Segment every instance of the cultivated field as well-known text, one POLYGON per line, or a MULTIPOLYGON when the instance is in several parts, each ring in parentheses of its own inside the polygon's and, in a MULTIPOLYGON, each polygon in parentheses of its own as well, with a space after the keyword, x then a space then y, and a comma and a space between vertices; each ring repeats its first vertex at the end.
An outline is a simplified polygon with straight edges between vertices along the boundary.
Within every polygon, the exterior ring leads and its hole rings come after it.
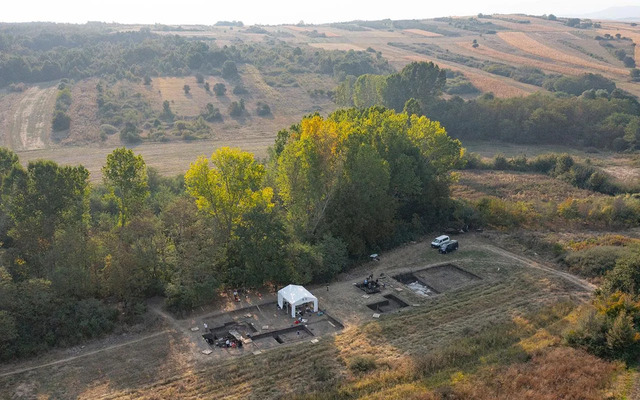
POLYGON ((531 36, 523 32, 499 32, 498 36, 508 44, 525 52, 541 57, 545 57, 558 62, 571 64, 589 69, 595 69, 604 73, 615 74, 626 78, 629 74, 627 69, 608 66, 597 62, 572 55, 541 43, 538 39, 531 36))
MULTIPOLYGON (((186 172, 191 162, 195 161, 199 155, 210 156, 217 148, 226 146, 235 147, 254 153, 257 158, 266 158, 267 150, 274 142, 271 136, 258 136, 250 138, 222 138, 218 139, 186 142, 176 142, 164 144, 146 143, 131 147, 135 153, 143 155, 146 165, 157 169, 162 175, 171 176, 186 172)), ((25 165, 30 161, 40 159, 52 160, 63 165, 84 165, 90 172, 90 180, 94 182, 102 182, 101 170, 106 161, 107 155, 120 145, 99 146, 67 147, 18 152, 21 162, 25 165)))
POLYGON ((44 84, 31 87, 20 93, 13 93, 0 97, 0 144, 16 150, 27 150, 44 148, 49 146, 52 140, 51 135, 51 123, 57 90, 55 84, 44 84))
POLYGON ((483 41, 478 41, 481 45, 475 48, 471 45, 473 43, 459 42, 455 44, 460 47, 460 51, 466 51, 476 53, 484 58, 490 59, 499 62, 507 62, 513 65, 529 67, 535 67, 545 71, 553 72, 570 75, 579 75, 585 72, 579 69, 567 66, 559 63, 547 62, 499 51, 492 48, 483 41))
POLYGON ((436 33, 427 31, 420 29, 405 29, 404 32, 415 34, 420 36, 431 37, 442 37, 443 35, 436 33))
POLYGON ((365 49, 357 45, 350 43, 336 43, 330 42, 332 43, 309 43, 310 47, 320 48, 326 50, 338 50, 347 51, 351 50, 360 51, 364 51, 365 49))
MULTIPOLYGON (((49 357, 40 368, 37 360, 0 368, 0 398, 156 399, 176 397, 245 398, 262 399, 288 397, 310 391, 329 391, 339 381, 360 397, 376 391, 381 398, 410 384, 411 391, 428 391, 429 385, 456 384, 455 373, 470 376, 484 369, 486 375, 493 368, 505 368, 529 357, 551 357, 558 334, 570 319, 572 308, 590 293, 592 286, 585 282, 494 246, 481 236, 460 236, 461 250, 446 256, 438 255, 425 241, 403 247, 383 255, 381 261, 363 265, 329 286, 311 288, 323 308, 344 323, 346 329, 337 335, 321 336, 316 344, 305 340, 281 346, 257 355, 210 357, 199 353, 204 343, 198 332, 191 332, 189 328, 201 325, 207 314, 177 320, 161 311, 167 322, 156 333, 143 335, 98 352, 99 348, 78 349, 71 359, 54 364, 49 357), (384 272, 387 286, 383 293, 393 294, 409 306, 376 319, 368 305, 373 299, 363 297, 361 291, 351 285, 371 273, 377 276, 384 272), (470 361, 463 364, 447 361, 451 346, 467 346, 465 338, 473 335, 486 336, 497 326, 513 326, 501 336, 499 349, 487 343, 470 349, 470 357, 484 359, 485 364, 470 361), (420 296, 390 276, 414 271, 427 281, 431 279, 444 292, 434 296, 420 296), (440 368, 421 381, 406 372, 415 364, 439 355, 444 357, 440 368), (350 383, 357 376, 348 366, 362 356, 373 358, 378 369, 351 388, 350 383), (437 265, 454 264, 459 271, 449 277, 446 270, 437 265), (538 320, 534 313, 555 304, 553 309, 546 309, 544 319, 538 320), (478 278, 465 278, 470 273, 478 278), (431 274, 429 266, 437 266, 431 274)), ((598 361, 605 376, 573 364, 566 372, 589 377, 590 385, 579 390, 585 399, 612 390, 617 375, 615 366, 598 361)), ((585 361, 590 356, 571 350, 564 350, 585 361)), ((251 295, 242 305, 255 304, 258 298, 251 295)), ((261 301, 272 301, 267 294, 261 301)))

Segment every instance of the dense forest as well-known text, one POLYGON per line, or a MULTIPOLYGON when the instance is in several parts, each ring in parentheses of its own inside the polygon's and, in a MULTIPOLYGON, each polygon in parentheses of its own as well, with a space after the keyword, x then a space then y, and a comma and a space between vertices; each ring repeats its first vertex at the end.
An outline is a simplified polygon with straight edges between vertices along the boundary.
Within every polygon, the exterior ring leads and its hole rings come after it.
POLYGON ((386 73, 392 71, 387 62, 378 54, 362 51, 328 51, 316 49, 293 47, 275 38, 271 38, 264 43, 245 44, 217 47, 214 40, 194 40, 175 35, 167 36, 155 34, 148 28, 132 31, 120 32, 103 24, 69 25, 35 23, 31 24, 0 24, 0 87, 13 83, 23 82, 27 83, 49 81, 63 78, 76 79, 95 77, 136 80, 156 76, 183 76, 200 72, 204 74, 232 77, 236 71, 234 64, 253 64, 263 72, 280 75, 281 80, 286 82, 287 75, 308 72, 313 72, 343 77, 348 75, 359 76, 366 73, 386 73))
POLYGON ((446 221, 453 206, 449 197, 450 171, 461 161, 462 149, 459 141, 450 139, 437 122, 373 107, 367 110, 340 110, 325 118, 311 115, 289 129, 280 131, 268 161, 260 162, 249 153, 221 147, 210 157, 196 160, 184 177, 164 178, 145 166, 143 158, 122 147, 108 156, 103 168, 104 185, 91 186, 86 168, 61 166, 49 161, 34 161, 22 168, 16 155, 5 148, 0 153, 2 200, 0 219, 1 263, 0 278, 0 342, 2 358, 29 355, 47 346, 68 345, 110 331, 116 324, 133 321, 144 309, 144 298, 164 294, 169 308, 180 313, 212 298, 220 288, 256 287, 266 284, 324 282, 370 253, 407 241, 446 221))

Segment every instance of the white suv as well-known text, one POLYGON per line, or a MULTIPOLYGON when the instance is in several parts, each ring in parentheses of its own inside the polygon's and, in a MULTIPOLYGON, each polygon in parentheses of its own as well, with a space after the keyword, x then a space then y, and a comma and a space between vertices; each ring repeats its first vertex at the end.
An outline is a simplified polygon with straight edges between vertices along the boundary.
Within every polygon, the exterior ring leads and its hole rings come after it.
POLYGON ((439 248, 444 244, 450 241, 450 240, 449 236, 443 235, 441 235, 433 240, 431 243, 431 247, 434 248, 439 248))

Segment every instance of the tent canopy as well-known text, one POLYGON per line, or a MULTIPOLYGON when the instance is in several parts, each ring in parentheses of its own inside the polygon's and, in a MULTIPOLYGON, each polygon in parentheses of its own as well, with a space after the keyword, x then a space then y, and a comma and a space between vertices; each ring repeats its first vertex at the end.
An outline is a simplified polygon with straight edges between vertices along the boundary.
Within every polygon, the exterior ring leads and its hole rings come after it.
POLYGON ((303 286, 290 284, 278 291, 278 304, 280 308, 284 308, 284 304, 285 302, 291 305, 291 316, 295 317, 296 306, 299 306, 308 303, 313 302, 314 306, 314 312, 318 311, 318 299, 306 289, 303 286))

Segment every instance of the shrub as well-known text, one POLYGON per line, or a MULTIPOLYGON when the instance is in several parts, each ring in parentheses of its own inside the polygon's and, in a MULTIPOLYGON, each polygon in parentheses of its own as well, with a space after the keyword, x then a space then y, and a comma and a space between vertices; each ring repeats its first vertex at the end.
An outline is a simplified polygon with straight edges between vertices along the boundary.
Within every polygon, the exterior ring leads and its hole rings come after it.
POLYGON ((101 133, 103 133, 106 135, 112 135, 118 132, 118 129, 112 125, 106 124, 104 124, 100 126, 101 133))
POLYGON ((571 252, 566 256, 564 261, 568 266, 570 271, 587 277, 593 277, 604 276, 605 273, 614 268, 617 260, 630 253, 627 248, 619 246, 598 246, 579 251, 571 252))
POLYGON ((23 83, 15 83, 9 85, 9 91, 12 92, 23 92, 25 89, 26 91, 26 85, 23 83))
POLYGON ((554 169, 557 162, 557 156, 554 154, 549 154, 547 155, 541 155, 536 157, 530 161, 531 168, 533 171, 547 174, 554 169))
POLYGON ((53 131, 57 132, 67 130, 70 128, 70 124, 71 118, 65 112, 58 110, 54 112, 52 123, 52 127, 53 131))
POLYGON ((222 70, 222 75, 225 79, 237 77, 238 73, 237 67, 234 61, 228 60, 223 63, 222 70))
POLYGON ((219 109, 213 106, 213 104, 209 103, 206 106, 205 110, 201 113, 201 115, 206 121, 211 122, 222 121, 222 114, 221 114, 219 109))
POLYGON ((634 59, 628 56, 627 56, 622 60, 625 67, 630 68, 635 68, 636 64, 634 59))
POLYGON ((376 367, 376 363, 374 358, 370 356, 356 356, 350 361, 349 365, 349 369, 354 373, 365 373, 374 370, 376 367))
POLYGON ((248 92, 248 90, 241 84, 237 85, 236 85, 233 90, 233 94, 240 95, 249 93, 248 92))
POLYGON ((271 115, 271 111, 269 106, 266 104, 258 101, 256 109, 256 114, 260 116, 266 116, 271 115))
POLYGON ((497 170, 505 170, 509 169, 509 165, 506 158, 502 155, 496 155, 493 161, 493 167, 497 170))
POLYGON ((227 90, 226 86, 222 83, 215 83, 213 87, 213 91, 216 95, 217 96, 224 96, 227 90))
POLYGON ((492 167, 484 162, 478 154, 470 152, 464 152, 462 159, 463 164, 464 162, 465 169, 475 170, 488 169, 492 167))
POLYGON ((135 124, 130 122, 126 122, 124 129, 120 133, 120 137, 123 142, 128 143, 138 143, 142 140, 140 136, 139 131, 135 124))
POLYGON ((242 98, 240 102, 234 101, 230 104, 229 109, 229 114, 234 117, 238 117, 242 115, 243 114, 245 110, 244 101, 242 98))
POLYGON ((485 197, 480 200, 476 205, 476 209, 480 215, 481 222, 497 228, 510 228, 519 226, 537 217, 537 213, 532 209, 531 205, 524 202, 508 202, 500 199, 485 197))

